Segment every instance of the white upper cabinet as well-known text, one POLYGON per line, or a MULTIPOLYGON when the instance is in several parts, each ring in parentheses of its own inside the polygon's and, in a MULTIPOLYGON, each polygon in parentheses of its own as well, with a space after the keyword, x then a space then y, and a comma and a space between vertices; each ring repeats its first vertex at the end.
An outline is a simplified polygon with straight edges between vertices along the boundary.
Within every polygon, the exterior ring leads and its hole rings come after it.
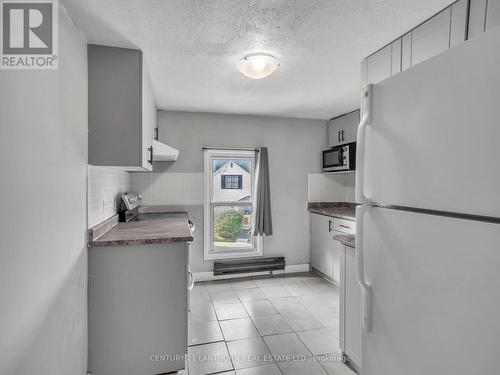
POLYGON ((349 143, 356 142, 357 135, 357 131, 360 119, 360 110, 354 111, 330 120, 328 123, 328 146, 331 147, 349 143))
POLYGON ((474 37, 493 27, 500 25, 500 0, 470 0, 469 22, 468 29, 468 35, 469 39, 474 37))
POLYGON ((392 72, 392 48, 390 44, 367 58, 366 75, 367 76, 366 83, 376 83, 387 78, 391 76, 392 72))
POLYGON ((363 86, 369 83, 377 83, 402 71, 402 38, 400 38, 378 51, 364 60, 362 64, 362 84, 363 86))
POLYGON ((402 71, 402 38, 399 38, 391 44, 391 75, 394 75, 402 71))
POLYGON ((485 28, 486 12, 487 4, 488 0, 470 0, 469 20, 468 31, 468 35, 469 39, 484 32, 485 28))
POLYGON ((488 0, 487 7, 486 20, 485 29, 487 30, 493 27, 500 25, 500 0, 488 0))
POLYGON ((467 40, 467 35, 472 36, 488 28, 500 24, 500 0, 470 0, 470 15, 468 0, 458 0, 453 4, 378 51, 364 59, 361 64, 361 86, 371 83, 377 83, 411 67, 467 40), (489 12, 488 17, 487 8, 489 12))
POLYGON ((465 41, 467 34, 467 24, 468 0, 461 0, 451 5, 451 14, 450 37, 450 48, 455 46, 465 41))
POLYGON ((401 70, 405 70, 411 67, 411 57, 412 41, 411 32, 406 34, 401 38, 402 42, 401 55, 401 70))
POLYGON ((450 44, 451 6, 436 15, 412 31, 411 65, 414 65, 430 58, 448 49, 450 44))

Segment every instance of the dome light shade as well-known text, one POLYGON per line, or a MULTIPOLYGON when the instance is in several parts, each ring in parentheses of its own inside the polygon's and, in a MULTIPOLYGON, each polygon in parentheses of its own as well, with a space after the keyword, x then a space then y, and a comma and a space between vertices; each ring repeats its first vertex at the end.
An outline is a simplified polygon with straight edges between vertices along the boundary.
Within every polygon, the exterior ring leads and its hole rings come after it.
POLYGON ((255 53, 246 56, 241 59, 238 64, 238 69, 241 73, 250 78, 255 79, 259 79, 264 78, 268 76, 278 69, 280 65, 278 59, 271 55, 263 53, 255 53))

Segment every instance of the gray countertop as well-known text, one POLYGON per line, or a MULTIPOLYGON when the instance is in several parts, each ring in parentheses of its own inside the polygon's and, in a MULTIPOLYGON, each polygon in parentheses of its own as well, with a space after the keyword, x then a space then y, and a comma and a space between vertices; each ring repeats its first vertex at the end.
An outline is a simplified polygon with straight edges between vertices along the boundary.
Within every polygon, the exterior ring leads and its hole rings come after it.
POLYGON ((174 215, 170 217, 147 219, 129 222, 119 222, 114 218, 89 229, 89 247, 103 246, 136 245, 141 244, 155 244, 193 241, 193 236, 189 227, 187 215, 185 212, 184 215, 174 215), (99 226, 106 226, 104 231, 99 226))
POLYGON ((356 204, 352 203, 344 202, 308 202, 308 209, 310 212, 332 217, 350 220, 355 221, 355 210, 356 204))

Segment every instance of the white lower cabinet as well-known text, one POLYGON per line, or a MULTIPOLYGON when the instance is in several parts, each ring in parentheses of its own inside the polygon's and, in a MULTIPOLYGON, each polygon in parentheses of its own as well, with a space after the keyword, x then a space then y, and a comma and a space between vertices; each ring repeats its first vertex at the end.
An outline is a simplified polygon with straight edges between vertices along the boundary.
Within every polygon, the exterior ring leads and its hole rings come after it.
POLYGON ((311 245, 311 266, 326 276, 331 278, 333 274, 333 240, 332 236, 333 224, 333 218, 318 214, 310 214, 310 221, 311 245))
MULTIPOLYGON (((345 245, 339 241, 335 240, 333 240, 333 275, 332 279, 334 280, 337 285, 341 286, 341 259, 343 256, 344 249, 345 245)), ((334 229, 333 234, 341 234, 341 232, 335 231, 334 229)))
POLYGON ((356 266, 355 249, 351 247, 343 245, 343 250, 341 254, 340 275, 341 273, 340 304, 340 346, 342 350, 359 369, 361 366, 361 343, 362 297, 362 293, 356 277, 356 266))
POLYGON ((338 285, 340 284, 340 271, 341 253, 344 246, 338 241, 333 240, 334 229, 334 218, 318 214, 310 214, 310 221, 311 245, 311 266, 316 270, 320 272, 326 277, 338 285))

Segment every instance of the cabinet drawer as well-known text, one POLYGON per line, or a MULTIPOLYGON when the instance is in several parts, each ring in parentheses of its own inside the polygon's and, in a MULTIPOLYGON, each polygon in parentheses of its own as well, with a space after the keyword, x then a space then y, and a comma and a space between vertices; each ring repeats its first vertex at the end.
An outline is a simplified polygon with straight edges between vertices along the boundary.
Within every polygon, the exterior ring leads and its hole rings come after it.
POLYGON ((356 230, 356 224, 354 221, 341 219, 334 219, 333 226, 334 230, 348 234, 355 234, 356 230))

